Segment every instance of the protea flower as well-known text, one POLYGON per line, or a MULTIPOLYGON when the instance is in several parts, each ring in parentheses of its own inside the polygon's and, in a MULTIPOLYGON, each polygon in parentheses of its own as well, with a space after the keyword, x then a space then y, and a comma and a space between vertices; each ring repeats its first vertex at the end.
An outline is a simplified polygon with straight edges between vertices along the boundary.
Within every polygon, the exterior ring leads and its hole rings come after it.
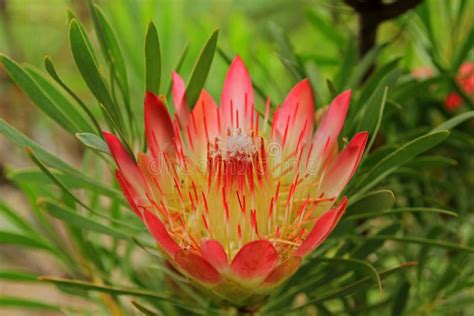
POLYGON ((104 132, 104 136, 117 165, 116 177, 131 207, 144 223, 171 265, 194 282, 196 286, 208 291, 218 299, 242 306, 255 304, 290 277, 298 268, 303 258, 320 245, 334 229, 344 212, 348 200, 339 196, 357 168, 367 142, 367 132, 358 133, 342 151, 338 154, 338 136, 342 128, 350 101, 351 91, 345 91, 333 100, 315 132, 313 94, 308 80, 301 81, 291 90, 282 105, 275 110, 270 124, 268 100, 264 115, 259 115, 255 109, 253 89, 248 72, 239 56, 233 60, 224 83, 220 107, 204 89, 191 112, 186 100, 185 86, 178 74, 173 73, 173 97, 177 115, 172 118, 161 98, 149 92, 145 95, 145 129, 149 153, 138 153, 137 162, 114 135, 104 132))
MULTIPOLYGON (((459 69, 456 79, 457 83, 462 91, 472 100, 474 100, 474 62, 464 62, 459 69)), ((463 100, 459 94, 455 92, 451 92, 445 99, 444 104, 446 108, 450 111, 454 111, 460 107, 463 103, 463 100)))

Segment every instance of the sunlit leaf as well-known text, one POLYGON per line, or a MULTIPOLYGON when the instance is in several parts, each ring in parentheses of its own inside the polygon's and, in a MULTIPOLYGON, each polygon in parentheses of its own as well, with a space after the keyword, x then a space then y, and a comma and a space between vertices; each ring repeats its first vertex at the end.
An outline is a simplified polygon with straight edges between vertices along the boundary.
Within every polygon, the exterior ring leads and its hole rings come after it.
POLYGON ((88 133, 76 133, 76 136, 78 140, 87 147, 97 151, 102 152, 108 154, 110 154, 109 148, 103 139, 94 134, 88 133))
POLYGON ((193 69, 188 83, 186 87, 186 91, 185 93, 186 99, 190 107, 193 108, 200 94, 205 82, 211 66, 215 53, 217 47, 218 31, 219 30, 215 30, 203 48, 195 64, 193 69))
POLYGON ((146 86, 146 90, 155 93, 157 96, 160 92, 160 86, 162 69, 161 62, 161 55, 160 44, 157 30, 153 22, 149 22, 145 40, 145 68, 146 76, 145 80, 146 86))

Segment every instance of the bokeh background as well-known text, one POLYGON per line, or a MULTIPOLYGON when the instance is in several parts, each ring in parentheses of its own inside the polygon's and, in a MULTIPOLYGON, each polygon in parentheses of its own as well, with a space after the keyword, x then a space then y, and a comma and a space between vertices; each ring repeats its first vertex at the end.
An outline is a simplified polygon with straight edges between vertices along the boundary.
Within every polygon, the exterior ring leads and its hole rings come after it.
MULTIPOLYGON (((254 83, 260 92, 258 102, 262 106, 266 95, 276 104, 282 101, 293 84, 304 77, 309 77, 313 86, 318 109, 324 108, 330 100, 331 92, 325 79, 329 79, 337 89, 363 87, 377 69, 395 61, 399 72, 390 86, 386 110, 373 150, 388 145, 403 143, 456 116, 473 110, 473 90, 467 91, 458 80, 460 66, 473 61, 473 40, 474 0, 456 1, 430 0, 416 1, 416 9, 409 8, 378 25, 376 40, 367 52, 361 51, 361 36, 371 36, 359 30, 360 14, 354 8, 365 1, 285 0, 234 1, 228 0, 109 0, 97 1, 116 32, 126 62, 134 110, 140 115, 144 90, 144 36, 149 20, 155 21, 161 41, 164 86, 169 87, 171 70, 176 69, 181 56, 185 56, 179 70, 184 78, 188 77, 201 48, 214 30, 220 29, 218 49, 205 87, 218 99, 228 65, 227 59, 239 54, 246 62, 254 83), (447 99, 451 93, 457 93, 461 101, 453 105, 447 99)), ((394 190, 397 206, 435 207, 450 210, 460 214, 456 220, 434 214, 430 217, 403 217, 396 220, 402 224, 401 230, 416 236, 474 245, 473 217, 474 163, 474 122, 471 118, 456 128, 449 139, 431 152, 431 158, 414 161, 410 168, 402 168, 384 182, 384 188, 394 190)), ((25 62, 42 69, 45 55, 49 55, 62 77, 85 102, 94 102, 79 74, 69 49, 67 14, 70 9, 82 23, 89 35, 94 31, 86 0, 0 0, 0 51, 20 63, 25 62)), ((412 276, 412 289, 407 311, 414 315, 470 315, 474 309, 474 274, 471 256, 460 258, 458 252, 450 250, 432 250, 428 247, 387 243, 386 250, 395 262, 401 256, 407 261, 418 261, 431 250, 433 259, 426 259, 424 279, 412 276)), ((0 66, 0 117, 19 130, 74 166, 80 167, 84 156, 84 148, 78 140, 55 123, 35 106, 0 66)), ((32 165, 26 153, 2 136, 0 140, 0 198, 2 205, 11 205, 21 214, 28 217, 32 203, 19 189, 10 173, 32 165)), ((0 245, 0 268, 18 267, 39 274, 54 274, 61 273, 53 260, 39 251, 0 245)), ((64 294, 49 285, 14 282, 0 279, 0 295, 17 296, 42 299, 46 302, 68 302, 72 306, 84 306, 84 301, 64 294)), ((0 306, 0 313, 7 315, 31 315, 32 311, 6 307, 0 306)), ((7 231, 12 225, 0 216, 0 228, 7 231)), ((54 315, 58 312, 36 311, 38 315, 54 315)), ((381 227, 385 223, 381 220, 366 228, 381 227)), ((97 37, 91 35, 93 46, 98 47, 97 37)), ((406 281, 400 280, 392 286, 400 287, 406 281)))

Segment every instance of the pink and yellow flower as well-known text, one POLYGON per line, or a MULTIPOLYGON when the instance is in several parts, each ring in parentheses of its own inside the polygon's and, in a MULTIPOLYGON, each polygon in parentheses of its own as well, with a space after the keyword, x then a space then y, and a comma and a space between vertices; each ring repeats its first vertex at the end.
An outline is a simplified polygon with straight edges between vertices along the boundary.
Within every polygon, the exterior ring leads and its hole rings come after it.
POLYGON ((339 152, 338 140, 350 102, 351 90, 345 91, 333 100, 315 132, 313 94, 308 80, 301 81, 291 90, 281 106, 274 111, 273 120, 269 120, 270 104, 267 100, 263 116, 255 110, 253 89, 248 72, 239 56, 232 63, 225 80, 220 107, 204 89, 191 112, 186 100, 184 83, 177 73, 173 73, 173 98, 176 110, 172 118, 161 98, 149 92, 145 96, 145 125, 148 153, 138 153, 136 162, 116 137, 108 132, 103 134, 118 167, 116 177, 132 209, 144 223, 169 262, 197 286, 209 291, 217 298, 238 305, 254 304, 288 279, 298 268, 302 260, 325 240, 338 223, 347 205, 346 197, 338 198, 356 170, 363 154, 367 139, 367 132, 357 133, 346 147, 339 152))

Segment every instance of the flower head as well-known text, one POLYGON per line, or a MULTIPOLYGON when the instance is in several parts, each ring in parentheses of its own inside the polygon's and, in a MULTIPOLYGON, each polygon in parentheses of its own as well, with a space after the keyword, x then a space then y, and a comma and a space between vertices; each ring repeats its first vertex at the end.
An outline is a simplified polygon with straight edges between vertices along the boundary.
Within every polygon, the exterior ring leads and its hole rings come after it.
MULTIPOLYGON (((464 62, 459 69, 456 77, 456 81, 462 91, 472 100, 474 100, 474 62, 464 62)), ((463 100, 459 94, 455 92, 451 92, 445 99, 444 103, 447 110, 451 111, 455 111, 457 109, 463 104, 463 100)))
POLYGON ((253 90, 249 75, 241 59, 237 56, 232 63, 226 77, 219 108, 208 92, 202 91, 192 111, 187 103, 184 83, 177 73, 173 73, 173 97, 176 110, 172 118, 161 98, 148 92, 145 97, 145 129, 149 153, 139 153, 136 162, 113 134, 103 133, 118 167, 116 177, 132 209, 142 220, 172 265, 202 288, 206 289, 218 298, 239 305, 254 304, 291 276, 298 268, 302 259, 321 244, 333 230, 345 211, 347 200, 339 196, 357 168, 367 141, 367 132, 358 133, 343 150, 339 152, 338 140, 350 102, 351 91, 345 91, 333 100, 315 132, 313 94, 308 80, 301 81, 291 90, 281 106, 275 110, 270 124, 270 104, 267 100, 264 115, 259 115, 255 108, 253 90))

